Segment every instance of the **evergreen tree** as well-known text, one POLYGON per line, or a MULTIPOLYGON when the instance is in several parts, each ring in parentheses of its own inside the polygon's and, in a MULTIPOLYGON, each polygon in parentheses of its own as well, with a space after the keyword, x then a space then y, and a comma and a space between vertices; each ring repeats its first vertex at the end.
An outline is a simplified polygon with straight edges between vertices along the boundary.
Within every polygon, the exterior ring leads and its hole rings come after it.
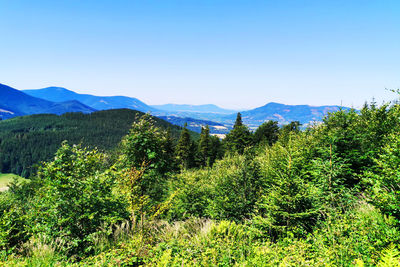
POLYGON ((188 164, 188 168, 195 168, 199 167, 199 162, 200 162, 198 150, 198 142, 194 141, 196 140, 191 140, 191 143, 189 153, 188 164))
POLYGON ((290 124, 285 125, 282 127, 282 131, 286 133, 291 132, 299 132, 300 130, 301 123, 298 121, 293 121, 289 123, 290 124))
POLYGON ((210 136, 211 147, 210 150, 210 160, 209 165, 212 166, 217 159, 221 159, 223 157, 224 153, 224 151, 222 143, 220 139, 216 136, 210 136))
POLYGON ((243 124, 241 114, 242 113, 238 112, 234 126, 235 127, 243 126, 243 124))
POLYGON ((209 126, 208 125, 204 128, 202 128, 200 137, 199 146, 199 150, 198 148, 199 153, 200 163, 201 166, 210 166, 210 165, 211 143, 209 126))
POLYGON ((186 169, 190 166, 189 165, 192 155, 193 156, 191 152, 191 145, 192 145, 190 136, 189 132, 187 128, 187 123, 185 123, 185 125, 183 129, 182 130, 180 138, 176 147, 176 156, 181 168, 186 169))
POLYGON ((165 137, 163 141, 163 149, 165 160, 166 164, 167 162, 166 171, 172 171, 176 169, 175 155, 174 140, 171 133, 171 129, 169 126, 167 130, 165 133, 165 137))
POLYGON ((276 121, 270 121, 272 120, 265 122, 258 127, 254 134, 253 140, 255 144, 265 143, 271 145, 277 141, 278 140, 279 130, 278 122, 276 121))
POLYGON ((237 152, 241 154, 243 153, 245 148, 251 145, 252 141, 252 135, 247 126, 243 124, 241 116, 240 112, 239 114, 238 112, 235 124, 232 130, 227 134, 225 139, 225 143, 228 150, 231 151, 237 152))

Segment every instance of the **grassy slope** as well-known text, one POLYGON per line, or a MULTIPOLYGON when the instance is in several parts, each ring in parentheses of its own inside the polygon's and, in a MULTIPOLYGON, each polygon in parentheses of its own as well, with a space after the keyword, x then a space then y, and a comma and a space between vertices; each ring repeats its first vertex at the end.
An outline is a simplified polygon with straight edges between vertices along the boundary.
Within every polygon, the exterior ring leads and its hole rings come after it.
POLYGON ((1 191, 5 190, 12 181, 16 178, 18 182, 24 181, 28 180, 14 174, 4 174, 0 173, 0 191, 1 191))

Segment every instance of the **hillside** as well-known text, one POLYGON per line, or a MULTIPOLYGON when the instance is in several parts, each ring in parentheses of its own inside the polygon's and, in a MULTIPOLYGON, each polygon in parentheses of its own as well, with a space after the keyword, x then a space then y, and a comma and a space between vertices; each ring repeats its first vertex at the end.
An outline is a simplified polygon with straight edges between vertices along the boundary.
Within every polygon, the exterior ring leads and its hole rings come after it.
POLYGON ((0 84, 0 114, 4 119, 23 115, 27 115, 45 113, 62 114, 68 112, 77 112, 90 113, 96 110, 76 101, 72 102, 63 100, 63 102, 54 102, 31 96, 13 88, 2 84, 0 84))
MULTIPOLYGON (((0 121, 0 173, 13 173, 27 177, 33 173, 33 165, 51 158, 59 147, 63 140, 67 140, 73 144, 81 143, 85 146, 93 147, 97 147, 102 150, 109 150, 115 148, 123 136, 127 134, 136 116, 143 116, 144 113, 127 109, 122 109, 118 110, 100 111, 89 114, 75 113, 67 113, 60 116, 49 114, 33 115, 13 118, 8 120, 0 121)), ((154 117, 156 125, 164 129, 171 127, 173 137, 178 139, 181 128, 165 121, 154 117)), ((197 134, 191 133, 196 136, 197 134)))
POLYGON ((23 90, 23 92, 29 95, 51 101, 57 102, 71 100, 76 100, 97 110, 119 109, 123 108, 127 108, 144 112, 148 112, 155 111, 156 109, 147 105, 141 101, 135 98, 123 96, 96 96, 88 94, 80 94, 72 91, 65 88, 59 87, 48 87, 48 88, 29 90, 23 90))

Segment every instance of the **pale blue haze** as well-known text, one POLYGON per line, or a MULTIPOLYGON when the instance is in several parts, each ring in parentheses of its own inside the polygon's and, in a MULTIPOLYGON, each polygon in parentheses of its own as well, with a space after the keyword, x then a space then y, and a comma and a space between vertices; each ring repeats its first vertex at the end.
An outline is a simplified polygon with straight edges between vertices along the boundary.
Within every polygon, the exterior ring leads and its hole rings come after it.
POLYGON ((125 95, 138 98, 148 104, 205 104, 212 103, 230 109, 253 108, 273 101, 288 104, 334 105, 359 106, 365 101, 375 97, 378 102, 397 97, 384 88, 400 88, 400 1, 349 0, 341 1, 277 1, 194 0, 90 1, 74 0, 56 1, 0 0, 0 82, 19 89, 32 89, 53 86, 62 86, 80 93, 88 93, 98 95, 125 95))

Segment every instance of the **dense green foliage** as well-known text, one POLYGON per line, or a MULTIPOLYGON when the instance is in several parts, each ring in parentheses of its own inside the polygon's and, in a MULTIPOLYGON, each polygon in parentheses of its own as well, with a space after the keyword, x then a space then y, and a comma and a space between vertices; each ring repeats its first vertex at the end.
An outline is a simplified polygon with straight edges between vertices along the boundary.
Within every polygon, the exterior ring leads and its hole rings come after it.
POLYGON ((158 128, 148 116, 135 121, 116 152, 111 155, 94 150, 64 143, 56 153, 53 160, 42 164, 30 183, 12 185, 8 191, 0 194, 0 245, 3 250, 0 259, 5 264, 35 266, 60 264, 82 266, 361 266, 400 266, 400 222, 400 171, 400 106, 396 104, 377 106, 373 103, 359 111, 343 110, 328 115, 321 124, 301 130, 297 121, 278 130, 275 122, 267 122, 252 134, 243 123, 239 114, 234 128, 223 142, 210 136, 207 128, 203 129, 199 140, 193 139, 186 128, 182 129, 179 140, 175 146, 167 130, 158 128))
MULTIPOLYGON (((50 114, 26 116, 0 121, 0 172, 5 173, 14 173, 24 177, 28 177, 36 172, 32 166, 41 162, 50 160, 60 146, 62 141, 67 140, 71 143, 77 144, 80 143, 84 146, 110 151, 116 147, 123 136, 127 134, 133 122, 139 117, 145 114, 141 112, 125 109, 94 112, 90 114, 74 113, 69 113, 59 116, 50 114)), ((157 126, 163 129, 171 128, 171 135, 177 140, 180 131, 180 127, 174 126, 163 120, 154 118, 157 126)))
POLYGON ((240 153, 241 154, 244 152, 245 148, 251 145, 252 141, 252 136, 250 131, 247 126, 243 124, 241 116, 240 112, 239 114, 238 112, 237 116, 233 129, 226 136, 224 140, 225 145, 227 149, 227 150, 240 153))

